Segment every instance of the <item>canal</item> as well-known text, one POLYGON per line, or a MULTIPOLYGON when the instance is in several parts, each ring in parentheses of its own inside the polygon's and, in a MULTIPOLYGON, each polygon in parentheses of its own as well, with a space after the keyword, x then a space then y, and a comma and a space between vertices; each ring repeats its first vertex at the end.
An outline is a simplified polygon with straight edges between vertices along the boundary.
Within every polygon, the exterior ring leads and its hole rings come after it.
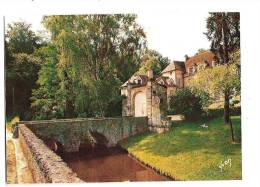
POLYGON ((133 181, 164 181, 171 180, 167 178, 158 174, 149 168, 145 167, 130 157, 126 151, 119 147, 110 148, 100 147, 99 148, 85 149, 81 149, 79 152, 71 154, 60 154, 63 159, 74 172, 77 173, 78 177, 84 181, 89 182, 110 182, 133 181))

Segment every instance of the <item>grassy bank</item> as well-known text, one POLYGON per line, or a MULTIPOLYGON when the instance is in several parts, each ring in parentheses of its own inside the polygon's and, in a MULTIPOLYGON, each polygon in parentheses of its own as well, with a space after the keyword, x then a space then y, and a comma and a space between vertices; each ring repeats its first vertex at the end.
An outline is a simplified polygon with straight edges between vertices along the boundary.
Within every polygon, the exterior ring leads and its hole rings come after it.
POLYGON ((7 177, 7 184, 12 184, 17 183, 16 163, 15 152, 14 143, 10 140, 8 140, 6 144, 7 150, 7 169, 6 167, 7 171, 6 170, 7 177))
MULTIPOLYGON (((147 133, 128 138, 122 144, 122 146, 138 159, 151 166, 173 177, 177 180, 213 180, 240 179, 242 178, 241 153, 241 144, 231 144, 230 127, 223 124, 223 118, 217 118, 206 123, 209 128, 202 128, 200 125, 204 122, 190 123, 183 123, 163 134, 151 133, 147 133), (222 166, 222 172, 219 166, 226 161, 229 161, 227 165, 222 166)), ((235 137, 238 142, 241 138, 241 133, 240 116, 233 116, 232 119, 234 125, 235 137)))
POLYGON ((20 118, 17 116, 13 116, 15 117, 7 117, 6 122, 6 127, 11 133, 12 131, 12 127, 15 123, 20 121, 20 118))

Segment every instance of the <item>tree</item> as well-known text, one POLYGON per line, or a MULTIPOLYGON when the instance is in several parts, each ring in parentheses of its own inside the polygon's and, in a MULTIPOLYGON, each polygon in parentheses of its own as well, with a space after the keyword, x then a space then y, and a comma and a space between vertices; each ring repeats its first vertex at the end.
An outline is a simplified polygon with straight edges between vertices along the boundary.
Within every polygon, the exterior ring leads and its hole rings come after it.
POLYGON ((206 49, 200 48, 199 50, 198 48, 198 53, 202 53, 208 51, 206 49))
MULTIPOLYGON (((189 86, 193 89, 202 90, 208 92, 210 96, 212 96, 216 94, 221 94, 224 98, 224 106, 225 112, 224 119, 226 119, 227 114, 229 119, 229 110, 230 106, 229 101, 235 96, 239 94, 240 94, 240 77, 237 71, 237 66, 236 62, 231 64, 226 64, 212 68, 207 68, 203 70, 203 69, 198 71, 189 82, 189 86)), ((229 121, 225 121, 225 122, 230 124, 231 128, 232 141, 234 141, 233 129, 231 120, 227 120, 229 121)))
POLYGON ((35 83, 37 79, 37 73, 40 67, 41 62, 39 57, 35 53, 44 43, 31 29, 30 25, 23 22, 16 22, 12 24, 9 24, 7 29, 5 41, 6 59, 6 98, 6 110, 8 115, 17 114, 21 117, 29 117, 30 104, 31 90, 35 87, 35 83))
MULTIPOLYGON (((222 12, 218 13, 210 13, 210 15, 207 19, 207 32, 205 33, 207 37, 211 43, 211 48, 212 52, 216 55, 220 64, 228 64, 227 66, 229 66, 231 55, 236 51, 240 49, 240 14, 235 12, 223 13, 225 12, 222 12)), ((230 121, 229 108, 229 91, 225 91, 224 94, 225 101, 224 108, 224 117, 225 123, 229 123, 230 121)), ((227 70, 231 68, 227 67, 227 70)), ((224 78, 228 80, 228 77, 224 78)), ((227 76, 229 75, 228 73, 227 76)))
POLYGON ((165 69, 168 64, 169 66, 170 61, 167 57, 163 57, 160 53, 154 50, 147 50, 146 52, 141 59, 141 66, 138 72, 138 73, 143 74, 144 74, 149 70, 153 70, 153 71, 155 75, 159 75, 163 69, 165 69))
POLYGON ((191 89, 185 88, 181 89, 178 89, 170 98, 169 105, 171 114, 180 114, 184 115, 186 119, 191 120, 195 120, 200 118, 202 113, 203 113, 203 107, 201 98, 190 90, 191 89))
MULTIPOLYGON (((141 58, 146 44, 145 35, 141 27, 135 21, 136 15, 86 15, 84 16, 45 16, 43 22, 45 26, 51 33, 51 43, 55 46, 57 61, 56 66, 48 65, 48 67, 54 68, 57 75, 59 93, 61 93, 60 97, 63 104, 64 117, 85 117, 102 116, 121 115, 121 104, 120 86, 135 72, 139 69, 141 58)), ((41 99, 41 94, 36 93, 34 103, 41 99)), ((50 96, 48 99, 55 100, 55 96, 50 96)), ((39 84, 38 91, 44 86, 39 84)), ((41 67, 46 69, 45 65, 41 67)), ((43 73, 46 70, 42 69, 43 73)))
POLYGON ((222 12, 223 13, 210 13, 210 15, 207 19, 207 31, 205 34, 207 37, 210 42, 211 40, 211 49, 214 54, 218 57, 219 61, 219 63, 224 64, 230 63, 229 62, 229 58, 232 53, 237 50, 240 49, 240 14, 236 12, 230 12, 226 13, 222 12))
POLYGON ((43 47, 38 51, 38 55, 40 56, 44 62, 41 66, 40 70, 38 73, 37 88, 33 89, 32 93, 31 102, 31 108, 33 112, 33 119, 47 119, 63 117, 64 115, 64 94, 61 90, 61 86, 56 67, 58 63, 58 59, 56 47, 52 44, 48 44, 47 46, 43 47))

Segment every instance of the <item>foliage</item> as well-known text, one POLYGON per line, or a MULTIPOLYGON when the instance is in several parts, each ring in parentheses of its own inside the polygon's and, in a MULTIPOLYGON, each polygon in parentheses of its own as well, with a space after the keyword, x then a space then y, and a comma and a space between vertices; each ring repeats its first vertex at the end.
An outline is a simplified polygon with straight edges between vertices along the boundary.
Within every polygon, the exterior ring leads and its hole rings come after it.
MULTIPOLYGON (((232 89, 229 89, 233 86, 228 84, 232 83, 235 80, 232 78, 228 82, 229 77, 233 77, 234 76, 229 76, 230 69, 229 64, 233 62, 230 59, 231 55, 235 52, 240 50, 240 12, 231 12, 227 13, 221 12, 218 13, 210 13, 210 15, 207 19, 207 32, 205 33, 207 37, 211 42, 211 49, 215 54, 218 60, 218 64, 227 64, 227 71, 222 73, 226 76, 225 78, 225 82, 223 82, 224 86, 219 85, 220 92, 224 89, 224 120, 226 124, 230 124, 232 140, 234 141, 232 123, 230 119, 230 97, 232 94, 232 89)), ((238 65, 237 67, 239 70, 238 74, 240 74, 240 68, 238 65)), ((238 85, 238 84, 234 86, 236 87, 238 85)))
POLYGON ((214 100, 214 95, 218 94, 222 96, 223 98, 226 93, 228 95, 229 99, 231 99, 235 96, 240 94, 240 77, 237 73, 237 68, 236 64, 229 64, 231 65, 226 65, 218 66, 213 68, 209 68, 202 70, 198 71, 189 81, 189 87, 193 90, 197 90, 204 91, 208 93, 212 100, 214 100))
POLYGON ((209 68, 202 70, 198 71, 193 77, 193 78, 189 80, 189 85, 195 89, 203 90, 207 92, 212 96, 217 93, 219 93, 223 95, 224 93, 228 93, 230 97, 234 96, 238 94, 239 94, 240 88, 240 77, 237 73, 237 68, 235 64, 230 64, 232 65, 226 65, 218 66, 213 68, 209 68))
POLYGON ((141 66, 138 72, 140 74, 147 74, 145 73, 149 70, 153 70, 153 71, 155 75, 159 75, 163 69, 167 68, 166 67, 170 62, 170 61, 167 57, 163 57, 161 54, 154 50, 147 50, 145 54, 143 56, 141 60, 141 66))
POLYGON ((219 13, 210 13, 210 15, 207 19, 207 31, 205 34, 207 37, 210 42, 211 40, 211 49, 216 55, 218 57, 219 63, 224 64, 229 63, 229 56, 235 51, 239 49, 240 49, 240 13, 238 12, 230 12, 226 13, 222 12, 217 12, 219 13))
POLYGON ((31 26, 23 22, 17 22, 8 25, 5 41, 6 59, 6 109, 7 115, 17 114, 23 118, 29 118, 30 112, 29 114, 30 104, 31 90, 36 86, 35 83, 37 79, 37 73, 40 67, 41 62, 39 57, 35 53, 40 47, 44 45, 44 42, 31 30, 31 26))
POLYGON ((45 62, 40 71, 38 83, 39 87, 35 90, 32 98, 36 116, 43 114, 40 118, 63 117, 117 116, 121 115, 121 103, 120 86, 135 72, 139 69, 140 60, 146 45, 145 35, 141 27, 135 21, 136 15, 88 15, 84 16, 50 16, 44 17, 43 22, 45 26, 51 33, 51 44, 55 50, 51 58, 47 49, 41 56, 45 57, 45 62), (53 113, 53 107, 60 110, 53 113))
MULTIPOLYGON (((163 174, 167 174, 173 177, 177 180, 233 180, 242 178, 241 151, 241 144, 234 144, 230 143, 230 138, 228 135, 229 130, 228 126, 224 125, 222 118, 217 118, 205 123, 209 128, 202 128, 201 125, 205 122, 189 123, 184 123, 180 124, 175 128, 163 134, 151 133, 147 133, 127 138, 122 144, 123 147, 128 150, 128 152, 146 164, 159 171, 163 174), (223 172, 221 172, 219 166, 221 161, 223 162, 228 159, 232 159, 232 167, 227 166, 223 168, 223 172)), ((232 119, 234 123, 234 127, 236 138, 241 139, 241 120, 239 116, 234 116, 232 119)))
POLYGON ((202 105, 203 103, 202 99, 197 95, 191 92, 191 90, 187 88, 182 88, 184 89, 178 89, 170 98, 169 105, 171 114, 180 114, 184 115, 186 119, 190 120, 195 119, 199 119, 203 111, 202 105))
POLYGON ((7 119, 7 121, 6 126, 9 131, 12 132, 12 129, 16 122, 19 122, 20 120, 19 116, 15 116, 9 119, 7 119))
POLYGON ((59 117, 63 116, 64 112, 64 107, 63 94, 60 89, 60 84, 58 75, 56 67, 58 63, 56 47, 52 44, 48 44, 48 46, 42 48, 37 52, 42 58, 44 62, 42 65, 40 70, 38 74, 38 81, 37 79, 38 88, 33 90, 31 99, 32 101, 31 106, 34 114, 33 118, 38 119, 50 119, 55 117, 59 117))
POLYGON ((24 22, 15 22, 7 26, 6 41, 8 45, 8 51, 14 54, 18 54, 21 53, 30 54, 34 53, 35 49, 40 48, 42 44, 42 41, 40 37, 36 35, 36 33, 31 30, 31 25, 28 24, 24 22))
POLYGON ((201 49, 198 49, 198 53, 202 53, 207 51, 207 50, 203 48, 199 48, 201 49))
MULTIPOLYGON (((205 116, 204 115, 205 120, 207 120, 223 116, 223 108, 216 108, 214 109, 206 109, 204 114, 205 116)), ((239 115, 240 117, 241 113, 241 107, 234 107, 230 109, 230 115, 239 115)))

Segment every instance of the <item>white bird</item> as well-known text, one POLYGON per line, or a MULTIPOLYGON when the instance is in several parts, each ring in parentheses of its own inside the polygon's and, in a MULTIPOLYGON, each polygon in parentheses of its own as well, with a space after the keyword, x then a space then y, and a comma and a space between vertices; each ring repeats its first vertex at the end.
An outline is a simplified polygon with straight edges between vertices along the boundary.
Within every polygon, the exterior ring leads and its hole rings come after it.
POLYGON ((199 125, 203 128, 208 128, 208 127, 205 123, 203 125, 199 125))

